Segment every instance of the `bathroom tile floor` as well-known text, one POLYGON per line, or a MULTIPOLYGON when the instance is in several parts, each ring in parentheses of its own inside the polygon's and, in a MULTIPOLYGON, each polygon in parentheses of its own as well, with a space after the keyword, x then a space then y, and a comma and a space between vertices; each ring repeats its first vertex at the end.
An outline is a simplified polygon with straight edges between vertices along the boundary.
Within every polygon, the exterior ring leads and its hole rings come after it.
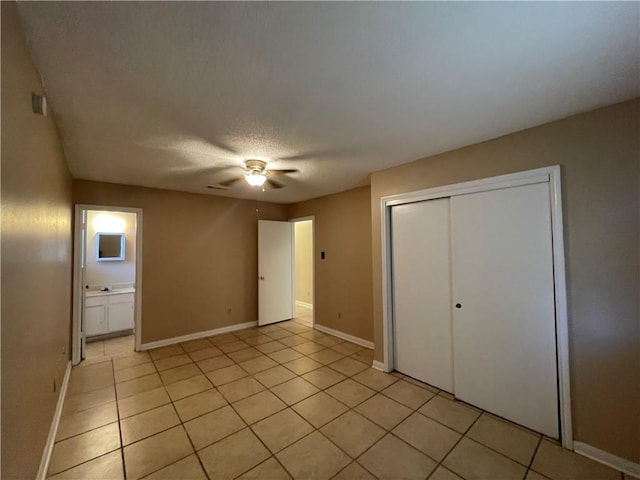
POLYGON ((107 359, 103 357, 120 356, 133 353, 135 349, 135 334, 125 335, 126 336, 117 337, 106 340, 102 340, 86 343, 85 358, 90 363, 107 359))
POLYGON ((247 329, 144 352, 118 352, 118 348, 105 341, 101 353, 73 369, 49 469, 49 478, 100 479, 376 479, 537 479, 625 479, 623 474, 560 447, 557 443, 453 399, 451 395, 397 373, 387 374, 371 369, 372 351, 309 328, 305 321, 296 319, 270 326, 247 329))

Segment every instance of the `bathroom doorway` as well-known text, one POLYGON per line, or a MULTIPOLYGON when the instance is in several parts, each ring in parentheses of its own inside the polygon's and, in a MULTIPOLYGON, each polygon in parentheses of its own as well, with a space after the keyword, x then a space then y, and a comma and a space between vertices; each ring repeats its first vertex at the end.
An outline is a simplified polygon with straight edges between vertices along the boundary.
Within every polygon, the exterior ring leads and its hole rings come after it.
POLYGON ((293 284, 294 292, 294 318, 306 325, 313 327, 314 321, 314 217, 304 217, 297 219, 290 220, 294 223, 293 236, 294 234, 294 270, 293 274, 294 280, 293 284))
POLYGON ((141 336, 141 263, 142 210, 133 208, 77 205, 75 215, 74 242, 73 323, 72 362, 75 366, 83 360, 93 360, 99 357, 109 357, 127 354, 139 349, 141 336))

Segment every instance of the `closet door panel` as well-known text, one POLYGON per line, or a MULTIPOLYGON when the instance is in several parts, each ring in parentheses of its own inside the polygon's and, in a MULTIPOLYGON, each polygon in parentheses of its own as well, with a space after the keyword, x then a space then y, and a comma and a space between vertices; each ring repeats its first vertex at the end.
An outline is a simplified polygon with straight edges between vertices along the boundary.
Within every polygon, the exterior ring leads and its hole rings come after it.
POLYGON ((449 199, 439 199, 392 207, 392 237, 394 294, 395 368, 400 372, 449 392, 453 391, 450 267, 449 199))
POLYGON ((452 270, 453 303, 462 307, 453 309, 453 330, 456 397, 527 427, 555 438, 559 437, 553 270, 550 206, 548 184, 542 183, 452 197, 451 202, 452 270))

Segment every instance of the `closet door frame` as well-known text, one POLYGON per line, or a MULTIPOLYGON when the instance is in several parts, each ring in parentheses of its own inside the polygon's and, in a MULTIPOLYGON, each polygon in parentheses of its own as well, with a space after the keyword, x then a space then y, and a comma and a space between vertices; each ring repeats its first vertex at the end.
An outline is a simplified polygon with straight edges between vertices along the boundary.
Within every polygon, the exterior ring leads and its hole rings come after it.
POLYGON ((568 332, 562 205, 561 190, 561 170, 559 165, 521 172, 398 194, 382 197, 380 205, 381 211, 382 283, 384 363, 374 361, 374 367, 386 372, 394 371, 394 344, 393 301, 391 234, 391 207, 403 204, 518 186, 540 183, 548 183, 550 195, 554 280, 557 361, 561 442, 565 448, 573 449, 569 364, 568 332))

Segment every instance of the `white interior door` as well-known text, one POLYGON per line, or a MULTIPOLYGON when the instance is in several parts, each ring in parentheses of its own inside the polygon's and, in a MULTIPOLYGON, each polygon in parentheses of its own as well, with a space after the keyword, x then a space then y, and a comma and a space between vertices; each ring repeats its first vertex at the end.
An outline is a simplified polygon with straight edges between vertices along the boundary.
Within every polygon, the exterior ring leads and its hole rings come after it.
POLYGON ((451 323, 450 244, 449 215, 449 198, 394 206, 392 210, 392 234, 394 298, 395 364, 396 370, 449 392, 453 392, 453 352, 451 323))
POLYGON ((453 317, 455 394, 458 398, 554 438, 559 438, 553 266, 549 188, 547 183, 536 184, 451 197, 452 262, 453 317))
POLYGON ((259 303, 258 322, 260 326, 293 318, 293 293, 292 276, 293 242, 293 224, 289 222, 269 221, 259 220, 258 225, 258 281, 259 303))

